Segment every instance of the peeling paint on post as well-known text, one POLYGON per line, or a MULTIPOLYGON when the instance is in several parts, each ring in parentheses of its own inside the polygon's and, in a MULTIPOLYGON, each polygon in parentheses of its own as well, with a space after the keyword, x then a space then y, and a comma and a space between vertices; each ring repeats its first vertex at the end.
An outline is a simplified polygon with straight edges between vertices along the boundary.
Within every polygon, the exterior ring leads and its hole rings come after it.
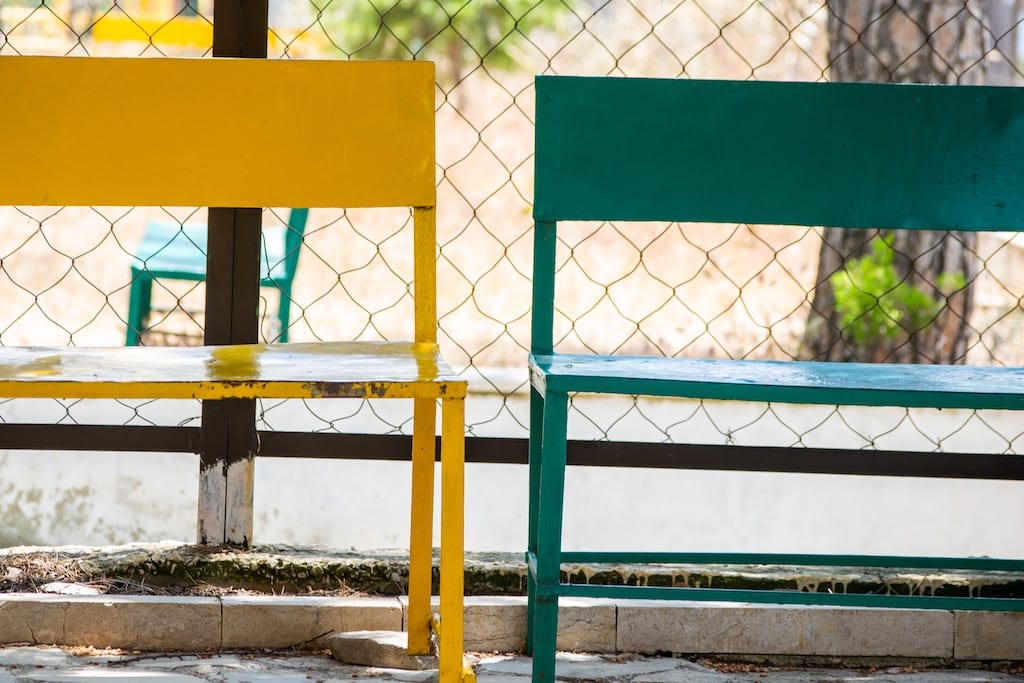
POLYGON ((199 485, 197 535, 197 544, 222 544, 225 534, 226 469, 224 461, 220 460, 211 463, 203 462, 200 470, 199 485))
POLYGON ((252 456, 229 464, 227 468, 225 500, 226 505, 225 516, 225 536, 226 542, 247 547, 251 545, 253 530, 253 501, 255 460, 252 456))

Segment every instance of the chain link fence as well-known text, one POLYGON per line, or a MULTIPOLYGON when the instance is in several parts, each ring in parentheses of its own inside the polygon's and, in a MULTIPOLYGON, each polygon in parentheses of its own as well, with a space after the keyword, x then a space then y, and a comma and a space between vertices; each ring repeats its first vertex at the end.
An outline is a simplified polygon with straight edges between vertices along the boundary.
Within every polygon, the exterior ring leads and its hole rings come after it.
MULTIPOLYGON (((438 63, 437 118, 440 341, 446 358, 472 381, 467 431, 472 435, 524 437, 527 430, 525 365, 530 319, 533 75, 537 73, 814 81, 853 78, 1007 84, 1023 82, 1018 53, 1024 2, 1017 0, 532 0, 270 0, 269 57, 288 59, 428 59, 438 63)), ((789 359, 807 356, 818 288, 833 286, 834 309, 816 311, 837 327, 832 345, 876 359, 893 359, 942 314, 962 321, 963 349, 956 363, 1021 365, 1024 240, 989 233, 962 244, 972 266, 959 272, 919 270, 922 257, 935 248, 868 234, 838 274, 820 272, 824 228, 807 229, 795 238, 770 226, 570 224, 561 233, 557 335, 560 349, 694 356, 789 359), (967 292, 971 303, 954 305, 954 298, 967 292)), ((203 222, 206 212, 191 208, 0 208, 0 344, 118 345, 124 339, 132 258, 147 221, 203 222)), ((745 406, 577 396, 569 429, 577 438, 706 442, 1017 453, 1022 429, 1009 415, 953 411, 745 406)), ((411 222, 406 211, 314 211, 310 213, 291 297, 290 340, 405 337, 411 325, 411 222)), ((0 0, 0 56, 28 54, 210 57, 212 44, 213 0, 0 0)), ((260 429, 284 429, 296 423, 315 431, 409 432, 411 417, 401 405, 262 402, 260 429)), ((203 328, 203 284, 158 281, 146 343, 197 343, 203 328)), ((48 402, 45 419, 120 424, 198 421, 198 404, 171 410, 155 403, 124 402, 100 412, 81 402, 48 402)), ((265 293, 262 338, 275 340, 276 298, 265 293)), ((284 225, 288 206, 265 211, 264 225, 284 225)), ((3 420, 18 420, 22 401, 0 404, 3 420)), ((117 135, 116 121, 107 129, 82 135, 117 135)), ((203 126, 201 111, 182 126, 203 126)))

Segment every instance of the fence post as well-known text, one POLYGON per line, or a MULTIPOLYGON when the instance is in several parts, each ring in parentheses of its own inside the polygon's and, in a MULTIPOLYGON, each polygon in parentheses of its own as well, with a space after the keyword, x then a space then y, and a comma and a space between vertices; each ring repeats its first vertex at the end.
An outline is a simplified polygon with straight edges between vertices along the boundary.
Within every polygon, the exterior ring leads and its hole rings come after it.
MULTIPOLYGON (((255 423, 255 400, 203 401, 202 414, 197 540, 201 544, 228 544, 248 547, 252 541, 254 460, 258 445, 255 423)), ((209 208, 204 342, 209 345, 252 343, 258 342, 259 263, 262 207, 252 208, 209 208)), ((213 57, 267 58, 268 0, 218 0, 214 5, 213 57)), ((250 93, 254 102, 261 98, 261 93, 250 93)))

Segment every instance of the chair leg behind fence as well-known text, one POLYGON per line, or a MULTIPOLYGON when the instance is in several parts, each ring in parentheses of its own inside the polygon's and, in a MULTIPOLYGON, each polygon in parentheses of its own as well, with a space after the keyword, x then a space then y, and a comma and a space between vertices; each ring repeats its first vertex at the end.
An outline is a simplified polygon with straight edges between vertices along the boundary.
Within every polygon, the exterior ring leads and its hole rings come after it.
POLYGON ((146 272, 132 268, 129 298, 129 310, 127 318, 126 346, 135 346, 140 344, 145 323, 149 316, 151 308, 152 285, 153 281, 151 276, 146 272))
POLYGON ((279 343, 287 343, 289 335, 290 314, 291 302, 291 296, 290 294, 291 288, 290 283, 285 287, 279 290, 279 300, 278 311, 279 333, 276 341, 279 343))

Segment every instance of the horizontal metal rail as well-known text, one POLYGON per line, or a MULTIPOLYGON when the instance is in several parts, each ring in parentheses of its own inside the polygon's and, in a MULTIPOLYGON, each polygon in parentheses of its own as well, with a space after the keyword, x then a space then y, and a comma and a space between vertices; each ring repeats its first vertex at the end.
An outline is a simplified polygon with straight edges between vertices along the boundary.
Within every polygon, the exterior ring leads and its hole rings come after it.
POLYGON ((875 555, 785 554, 753 553, 644 552, 577 551, 561 553, 561 563, 608 564, 735 564, 745 565, 880 568, 951 569, 1024 572, 1024 560, 978 557, 959 558, 875 555))
MULTIPOLYGON (((1024 456, 1000 454, 934 453, 880 450, 861 450, 602 441, 569 441, 567 457, 568 465, 583 466, 827 474, 1013 480, 1024 480, 1024 456)), ((127 425, 24 424, 0 423, 0 449, 166 452, 198 452, 200 427, 127 425)), ((411 436, 403 435, 352 434, 305 432, 259 431, 260 457, 403 461, 410 460, 411 436)), ((527 464, 529 444, 525 438, 468 437, 466 441, 466 463, 527 464)))
POLYGON ((808 592, 787 590, 726 589, 579 584, 561 584, 556 587, 538 586, 538 596, 563 596, 597 598, 647 599, 740 602, 806 605, 825 605, 843 607, 872 607, 961 610, 1024 611, 1024 600, 1012 598, 957 597, 910 595, 837 593, 808 592))

